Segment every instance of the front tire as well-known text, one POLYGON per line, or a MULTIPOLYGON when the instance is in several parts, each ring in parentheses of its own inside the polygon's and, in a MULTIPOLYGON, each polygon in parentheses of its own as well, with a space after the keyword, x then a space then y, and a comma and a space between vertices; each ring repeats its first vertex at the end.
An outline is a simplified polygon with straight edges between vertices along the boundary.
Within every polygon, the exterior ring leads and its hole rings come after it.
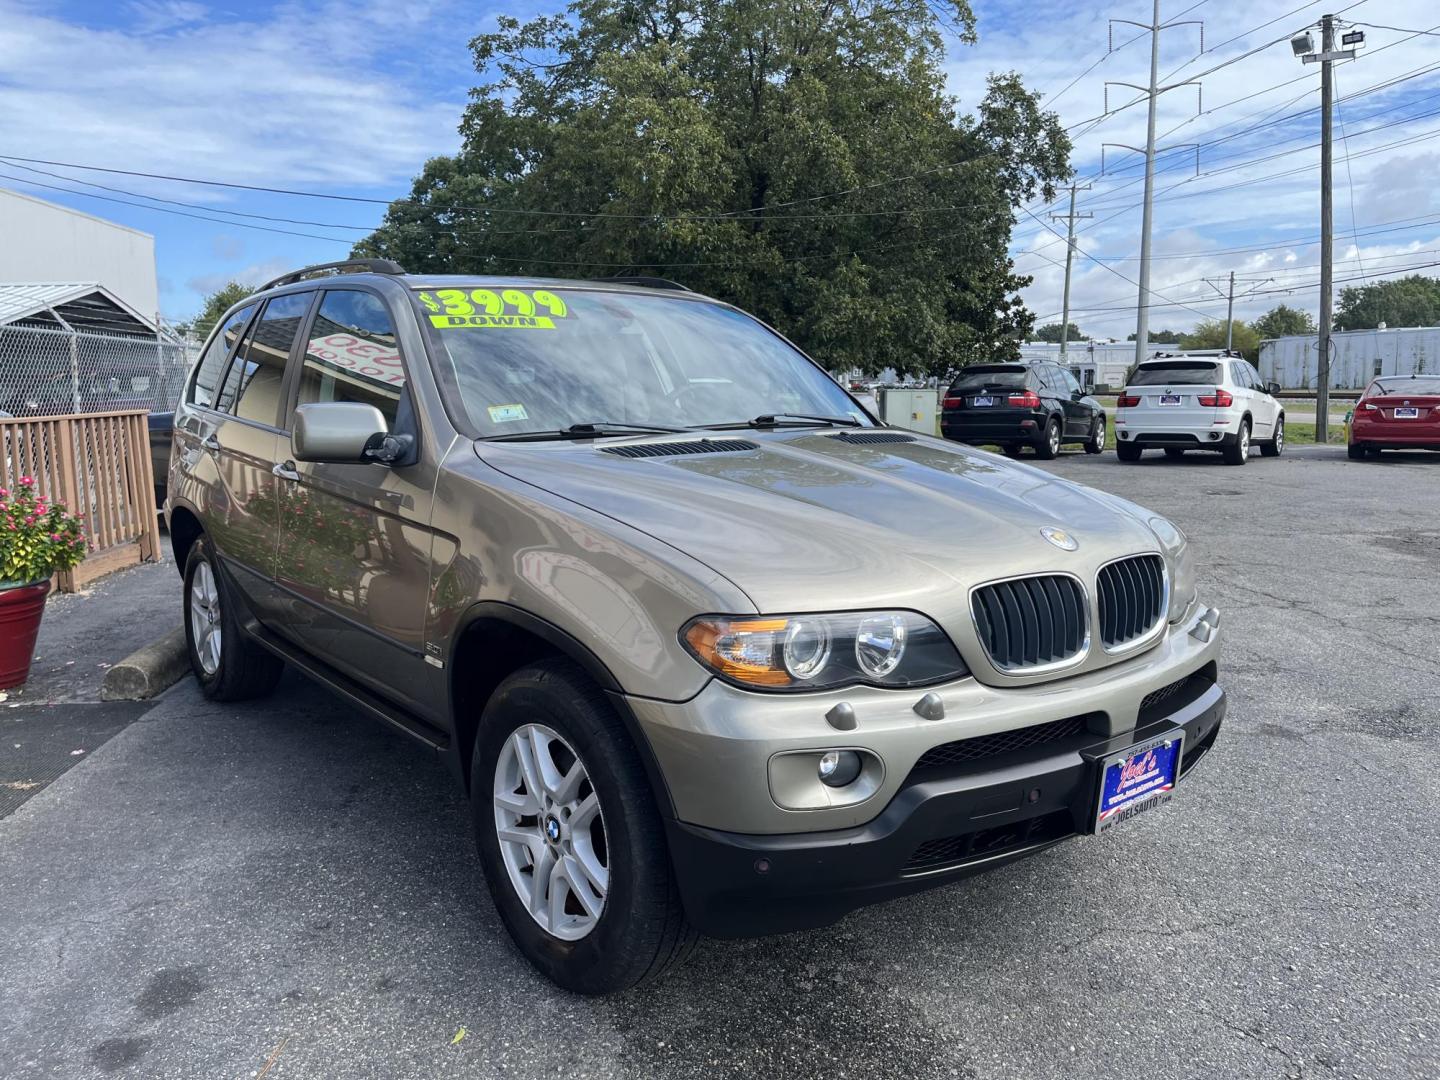
POLYGON ((1251 428, 1249 420, 1242 420, 1235 442, 1224 447, 1222 451, 1224 462, 1229 465, 1244 465, 1248 460, 1251 437, 1251 428))
POLYGON ((685 957, 697 937, 685 921, 660 819, 645 772, 624 725, 602 691, 573 662, 550 659, 516 671, 499 686, 484 709, 472 757, 471 800, 479 854, 496 908, 520 951, 542 973, 565 990, 588 995, 615 993, 656 977, 685 957))
POLYGON ((184 579, 184 622, 189 660, 203 693, 211 700, 236 701, 265 696, 273 690, 284 668, 282 661, 245 635, 238 618, 237 607, 213 554, 208 539, 202 536, 193 543, 187 556, 184 579))
POLYGON ((1261 444, 1261 451, 1263 457, 1279 457, 1284 451, 1284 419, 1283 415, 1277 418, 1272 439, 1266 441, 1261 444))
POLYGON ((1043 460, 1052 460, 1058 456, 1061 443, 1061 430, 1059 422, 1052 417, 1047 423, 1044 431, 1035 447, 1037 457, 1043 460))
POLYGON ((1096 455, 1101 454, 1105 448, 1106 436, 1106 421, 1103 414, 1096 418, 1090 437, 1084 445, 1084 449, 1087 454, 1096 455))

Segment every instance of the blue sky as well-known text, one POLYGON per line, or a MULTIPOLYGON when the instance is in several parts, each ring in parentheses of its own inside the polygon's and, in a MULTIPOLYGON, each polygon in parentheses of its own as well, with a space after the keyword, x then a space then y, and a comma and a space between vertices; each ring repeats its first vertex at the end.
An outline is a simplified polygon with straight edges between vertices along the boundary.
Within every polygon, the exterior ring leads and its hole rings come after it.
MULTIPOLYGON (((0 154, 385 199, 402 195, 425 158, 457 149, 456 124, 474 78, 466 42, 504 13, 526 15, 534 0, 518 5, 414 5, 374 2, 205 3, 195 0, 77 3, 0 0, 0 154)), ((1203 279, 1234 271, 1276 292, 1236 306, 1238 317, 1252 317, 1278 302, 1315 309, 1318 254, 1318 71, 1293 58, 1284 38, 1333 6, 1282 0, 1165 0, 1165 18, 1204 19, 1208 52, 1198 56, 1198 28, 1181 25, 1162 34, 1161 72, 1180 80, 1204 73, 1202 98, 1185 86, 1160 99, 1159 130, 1175 129, 1158 164, 1152 326, 1186 327, 1225 308, 1203 279)), ((1133 328, 1140 185, 1136 158, 1106 148, 1107 175, 1100 176, 1102 142, 1142 144, 1145 119, 1143 104, 1103 118, 1105 81, 1142 83, 1148 74, 1148 44, 1132 26, 1116 25, 1109 55, 1106 17, 1148 20, 1145 1, 978 0, 979 46, 952 45, 946 74, 963 107, 973 106, 990 71, 1015 69, 1048 98, 1077 138, 1075 165, 1092 187, 1078 202, 1096 216, 1082 222, 1072 292, 1073 318, 1086 332, 1123 338, 1133 328)), ((252 282, 304 263, 344 256, 351 241, 378 222, 383 207, 182 185, 33 164, 66 180, 0 161, 0 183, 155 234, 164 314, 175 319, 195 311, 204 293, 233 277, 252 282), (317 224, 245 219, 205 221, 94 198, 136 201, 135 193, 194 204, 166 209, 213 217, 232 210, 317 224), (121 190, 81 188, 76 178, 121 190)), ((1336 71, 1347 163, 1336 156, 1336 280, 1440 260, 1440 44, 1440 39, 1365 26, 1369 48, 1336 71)), ((1035 203, 1019 216, 1013 248, 1019 269, 1036 277, 1025 298, 1041 317, 1057 317, 1065 244, 1040 223, 1062 207, 1035 203)), ((1412 30, 1440 22, 1433 0, 1360 0, 1343 17, 1412 30)), ((1134 91, 1111 86, 1111 106, 1130 101, 1134 91)))

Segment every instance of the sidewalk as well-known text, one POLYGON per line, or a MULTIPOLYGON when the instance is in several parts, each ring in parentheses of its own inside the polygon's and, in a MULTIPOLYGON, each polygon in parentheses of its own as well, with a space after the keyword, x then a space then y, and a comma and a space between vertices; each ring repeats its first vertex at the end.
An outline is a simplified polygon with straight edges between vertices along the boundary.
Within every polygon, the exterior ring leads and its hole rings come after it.
POLYGON ((154 702, 100 702, 101 684, 109 667, 180 624, 180 581, 170 560, 126 569, 99 579, 75 595, 51 593, 43 618, 30 679, 24 686, 0 693, 0 819, 9 814, 144 713, 154 702))

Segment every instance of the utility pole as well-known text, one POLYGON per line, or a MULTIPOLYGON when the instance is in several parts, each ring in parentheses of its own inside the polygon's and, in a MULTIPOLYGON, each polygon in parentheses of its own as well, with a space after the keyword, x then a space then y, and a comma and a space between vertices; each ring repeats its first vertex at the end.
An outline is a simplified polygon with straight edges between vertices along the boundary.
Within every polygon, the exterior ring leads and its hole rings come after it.
MULTIPOLYGON (((1149 85, 1142 87, 1124 83, 1114 83, 1143 91, 1148 99, 1147 136, 1144 153, 1145 163, 1136 341, 1136 364, 1146 359, 1148 339, 1148 320, 1150 300, 1150 255, 1153 209, 1157 101, 1160 94, 1183 85, 1198 84, 1193 78, 1163 86, 1159 85, 1158 63, 1160 31, 1172 26, 1192 24, 1201 26, 1200 36, 1201 52, 1204 52, 1203 22, 1191 20, 1161 23, 1161 0, 1153 0, 1152 20, 1148 25, 1128 20, 1111 20, 1111 47, 1113 52, 1113 24, 1117 22, 1127 23, 1148 31, 1151 37, 1149 85)), ((1107 93, 1106 112, 1108 116, 1108 87, 1113 84, 1108 82, 1104 85, 1107 93)))
MULTIPOLYGON (((1327 14, 1320 19, 1321 47, 1319 53, 1313 52, 1313 40, 1307 32, 1292 38, 1292 49, 1307 63, 1321 63, 1321 255, 1316 426, 1316 443, 1328 442, 1329 377, 1333 294, 1332 114, 1333 88, 1332 64, 1334 60, 1355 57, 1355 48, 1335 50, 1335 21, 1333 15, 1327 14)), ((1345 45, 1363 43, 1363 32, 1345 35, 1345 45)))
POLYGON ((1066 215, 1054 214, 1049 215, 1052 220, 1065 219, 1067 223, 1067 246, 1063 295, 1062 331, 1060 343, 1060 356, 1062 364, 1067 354, 1068 332, 1070 321, 1070 293, 1072 268, 1075 249, 1075 231, 1074 224, 1077 218, 1089 218, 1094 215, 1090 212, 1077 213, 1075 207, 1077 190, 1091 190, 1092 184, 1079 185, 1073 181, 1070 186, 1069 211, 1066 215))
MULTIPOLYGON (((1225 348, 1227 352, 1232 351, 1233 339, 1233 312, 1236 295, 1235 288, 1237 280, 1233 269, 1228 276, 1228 288, 1222 289, 1214 280, 1207 278, 1203 280, 1221 295, 1227 297, 1226 340, 1225 348)), ((1241 283, 1252 286, 1240 295, 1242 299, 1264 284, 1273 282, 1273 277, 1264 279, 1241 279, 1241 283)))

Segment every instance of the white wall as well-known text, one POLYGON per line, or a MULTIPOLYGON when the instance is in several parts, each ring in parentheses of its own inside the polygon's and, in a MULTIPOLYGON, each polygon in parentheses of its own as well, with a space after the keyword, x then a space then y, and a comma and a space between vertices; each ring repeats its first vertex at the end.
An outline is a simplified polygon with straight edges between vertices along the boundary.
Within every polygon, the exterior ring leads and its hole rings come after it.
POLYGON ((151 322, 158 308, 158 290, 153 236, 17 192, 0 189, 0 282, 97 282, 133 307, 151 322))
MULTIPOLYGON (((1440 374, 1440 327, 1352 331, 1332 333, 1332 353, 1330 369, 1330 387, 1337 389, 1363 389, 1375 375, 1440 374)), ((1318 376, 1318 335, 1301 335, 1263 341, 1260 346, 1259 369, 1264 380, 1278 382, 1286 389, 1308 389, 1316 387, 1318 376)))

